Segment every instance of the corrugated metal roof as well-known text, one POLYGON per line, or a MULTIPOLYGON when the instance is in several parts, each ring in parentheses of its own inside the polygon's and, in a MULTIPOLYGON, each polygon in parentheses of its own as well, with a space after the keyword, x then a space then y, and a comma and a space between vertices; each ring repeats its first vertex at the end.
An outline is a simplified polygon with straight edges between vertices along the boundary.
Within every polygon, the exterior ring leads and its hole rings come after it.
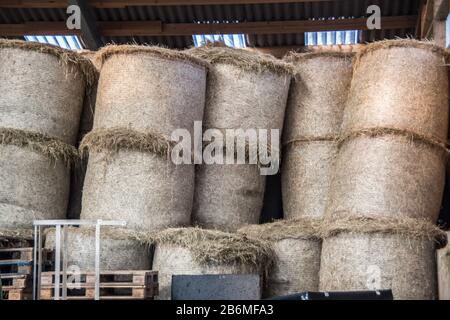
MULTIPOLYGON (((420 0, 343 0, 335 1, 265 4, 217 5, 158 6, 136 6, 121 8, 94 8, 94 15, 98 21, 145 21, 158 20, 171 23, 211 22, 213 21, 222 22, 232 21, 236 22, 279 21, 359 17, 366 17, 366 8, 373 4, 380 6, 383 16, 411 15, 417 15, 420 0)), ((4 8, 0 10, 0 23, 22 23, 28 21, 64 21, 66 17, 65 9, 25 9, 4 8)), ((102 43, 125 43, 134 42, 138 43, 159 44, 177 48, 192 46, 193 42, 192 36, 166 36, 164 37, 102 37, 102 43)), ((247 35, 248 46, 285 46, 304 45, 304 34, 298 33, 295 34, 247 35)), ((361 42, 372 41, 385 38, 402 37, 414 33, 414 29, 401 29, 397 30, 384 30, 362 31, 360 36, 361 42)))
POLYGON ((66 49, 76 50, 80 50, 84 48, 83 47, 81 43, 78 38, 79 37, 73 36, 43 36, 27 35, 29 36, 25 36, 25 40, 28 41, 32 41, 49 44, 55 45, 66 49))
POLYGON ((218 35, 194 35, 193 38, 194 44, 196 47, 204 45, 208 42, 215 42, 217 41, 222 42, 226 45, 230 47, 239 48, 245 48, 246 46, 246 39, 245 35, 241 34, 229 34, 225 35, 222 34, 218 35))

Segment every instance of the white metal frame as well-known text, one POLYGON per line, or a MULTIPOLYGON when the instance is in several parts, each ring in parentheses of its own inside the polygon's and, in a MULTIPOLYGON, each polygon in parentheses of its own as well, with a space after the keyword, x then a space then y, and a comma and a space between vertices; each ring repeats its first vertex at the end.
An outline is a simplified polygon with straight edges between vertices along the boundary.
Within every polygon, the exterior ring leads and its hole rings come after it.
POLYGON ((36 220, 33 222, 34 228, 34 239, 33 280, 33 300, 40 300, 41 275, 42 271, 42 230, 46 227, 55 227, 55 269, 54 300, 60 300, 60 285, 61 263, 61 247, 62 249, 62 272, 63 278, 62 289, 62 299, 67 299, 67 250, 66 245, 67 235, 67 231, 66 227, 71 226, 90 226, 95 227, 95 300, 99 300, 100 296, 100 290, 99 286, 100 278, 100 246, 101 226, 126 226, 126 221, 103 220, 99 219, 97 220, 36 220))

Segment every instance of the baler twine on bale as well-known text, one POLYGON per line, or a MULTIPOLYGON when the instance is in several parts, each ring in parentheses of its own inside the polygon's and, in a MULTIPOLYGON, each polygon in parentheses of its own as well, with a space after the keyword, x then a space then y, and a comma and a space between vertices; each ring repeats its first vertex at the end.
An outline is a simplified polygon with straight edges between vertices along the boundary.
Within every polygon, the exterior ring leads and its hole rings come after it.
POLYGON ((64 162, 66 166, 70 167, 79 164, 79 153, 75 147, 65 143, 58 139, 49 137, 40 133, 26 131, 18 129, 8 128, 0 128, 0 144, 5 145, 12 145, 23 148, 26 148, 30 150, 41 154, 49 158, 53 162, 60 160, 64 162))
POLYGON ((444 142, 439 139, 432 137, 430 137, 407 130, 395 128, 381 127, 376 127, 374 128, 367 128, 341 134, 324 136, 319 137, 307 136, 292 139, 283 143, 283 147, 293 143, 311 142, 318 141, 324 141, 337 142, 339 148, 350 139, 361 136, 373 137, 377 137, 389 135, 395 135, 407 137, 412 141, 420 142, 440 150, 447 154, 450 154, 450 142, 444 142))
POLYGON ((327 238, 335 236, 341 233, 347 233, 368 234, 372 233, 393 234, 401 235, 412 238, 434 241, 440 244, 446 243, 447 239, 446 232, 430 222, 426 219, 418 218, 410 218, 404 217, 400 218, 382 217, 352 216, 343 214, 338 218, 330 219, 326 217, 322 222, 320 229, 321 238, 327 238))

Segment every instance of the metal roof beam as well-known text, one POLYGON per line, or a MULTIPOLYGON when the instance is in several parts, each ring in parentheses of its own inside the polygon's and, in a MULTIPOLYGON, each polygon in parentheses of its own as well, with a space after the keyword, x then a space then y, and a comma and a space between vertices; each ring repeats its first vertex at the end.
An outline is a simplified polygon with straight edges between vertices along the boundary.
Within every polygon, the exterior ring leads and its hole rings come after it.
POLYGON ((91 50, 96 50, 101 47, 103 43, 102 43, 98 29, 96 20, 93 13, 91 8, 87 0, 69 0, 69 5, 75 5, 79 7, 81 12, 81 28, 80 30, 81 34, 81 38, 86 47, 91 50))
MULTIPOLYGON (((172 6, 195 5, 227 5, 250 4, 281 3, 328 2, 339 2, 344 0, 87 0, 92 7, 97 8, 123 8, 127 6, 172 6)), ((0 7, 17 8, 66 8, 68 5, 68 0, 2 0, 0 3, 0 7)))
MULTIPOLYGON (((99 33, 103 36, 175 36, 201 34, 230 34, 234 33, 257 34, 275 34, 298 33, 322 31, 351 30, 367 30, 366 18, 356 18, 354 19, 318 20, 280 21, 258 22, 226 23, 199 24, 197 23, 163 23, 160 21, 147 21, 137 22, 133 21, 123 22, 98 22, 99 33)), ((31 22, 23 24, 0 24, 0 36, 19 36, 31 33, 37 35, 54 35, 81 34, 79 30, 68 30, 63 22, 31 22)), ((381 17, 381 25, 382 29, 406 29, 416 27, 417 16, 405 16, 381 17)))

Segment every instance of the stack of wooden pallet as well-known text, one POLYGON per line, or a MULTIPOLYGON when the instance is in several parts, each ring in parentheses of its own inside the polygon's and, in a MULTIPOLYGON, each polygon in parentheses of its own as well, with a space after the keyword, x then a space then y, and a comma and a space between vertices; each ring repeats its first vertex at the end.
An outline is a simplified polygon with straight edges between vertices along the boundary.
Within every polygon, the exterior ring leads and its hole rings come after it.
POLYGON ((32 278, 33 248, 2 248, 0 251, 0 275, 3 294, 2 298, 10 300, 24 300, 31 299, 32 278))
MULTIPOLYGON (((158 295, 158 273, 155 271, 105 271, 100 273, 100 281, 99 285, 100 291, 100 299, 105 300, 139 300, 152 299, 158 295)), ((60 291, 59 298, 66 300, 87 300, 95 298, 95 281, 96 277, 94 272, 86 272, 74 273, 70 272, 66 274, 66 285, 67 291, 64 295, 63 285, 63 278, 60 274, 60 291)), ((44 272, 41 276, 41 280, 40 299, 45 300, 55 299, 55 272, 44 272)))

